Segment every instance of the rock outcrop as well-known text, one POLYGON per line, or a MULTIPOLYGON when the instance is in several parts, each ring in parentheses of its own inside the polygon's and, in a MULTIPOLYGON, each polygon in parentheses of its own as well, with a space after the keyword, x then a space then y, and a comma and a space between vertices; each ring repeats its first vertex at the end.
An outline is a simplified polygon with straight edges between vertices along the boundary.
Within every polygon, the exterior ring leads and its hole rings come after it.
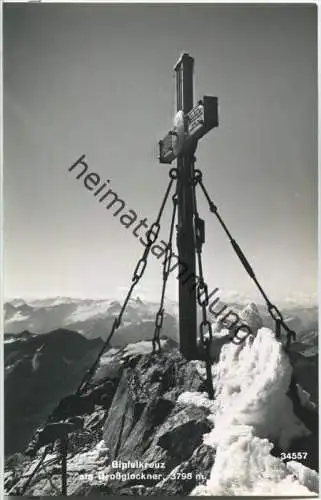
MULTIPOLYGON (((213 403, 208 400, 205 393, 206 386, 199 363, 183 359, 174 342, 162 340, 162 352, 156 354, 148 353, 144 342, 120 349, 113 349, 104 356, 98 369, 84 396, 84 401, 88 402, 88 413, 79 408, 83 422, 82 429, 69 435, 67 477, 68 495, 94 495, 187 496, 197 487, 206 483, 209 478, 216 459, 216 448, 204 443, 204 436, 214 431, 213 403), (193 400, 187 405, 188 394, 196 394, 193 400), (197 394, 203 400, 201 405, 197 403, 197 394), (139 353, 139 344, 143 347, 139 353)), ((30 496, 59 495, 61 491, 61 483, 58 448, 56 443, 44 461, 44 468, 40 468, 28 486, 24 487, 26 481, 36 466, 43 450, 39 450, 35 460, 16 454, 7 461, 5 475, 5 490, 12 495, 24 494, 30 496)), ((296 397, 295 387, 291 387, 288 394, 293 403, 294 412, 299 413, 301 418, 310 420, 315 427, 315 416, 311 417, 311 409, 302 409, 302 401, 296 397)), ((292 444, 291 451, 307 449, 311 443, 303 440, 292 444)), ((310 466, 316 468, 313 456, 310 466)), ((274 449, 275 456, 279 456, 280 450, 274 449)))
MULTIPOLYGON (((207 409, 181 405, 177 403, 178 396, 185 391, 203 391, 205 387, 204 381, 196 369, 194 364, 183 359, 170 340, 160 354, 128 354, 125 349, 114 353, 111 371, 104 369, 105 380, 100 372, 89 388, 86 399, 94 403, 94 410, 83 416, 84 424, 82 429, 70 435, 69 450, 71 457, 68 461, 68 493, 79 495, 95 493, 106 494, 158 494, 164 490, 173 495, 179 483, 182 494, 186 494, 197 484, 206 481, 214 458, 213 450, 203 445, 203 436, 214 426, 207 418, 209 413, 207 409), (93 456, 100 456, 105 449, 103 463, 96 459, 92 477, 88 477, 88 469, 93 456), (115 390, 111 397, 110 386, 111 381, 115 390), (181 477, 187 478, 182 481, 176 479, 181 477), (105 474, 109 466, 108 479, 105 474)), ((53 464, 49 462, 45 466, 46 472, 39 473, 25 493, 29 495, 52 494, 55 488, 59 490, 60 478, 58 472, 57 462, 53 464)), ((7 470, 6 487, 13 494, 19 494, 24 481, 20 479, 22 470, 25 475, 37 463, 20 457, 14 471, 7 470)))

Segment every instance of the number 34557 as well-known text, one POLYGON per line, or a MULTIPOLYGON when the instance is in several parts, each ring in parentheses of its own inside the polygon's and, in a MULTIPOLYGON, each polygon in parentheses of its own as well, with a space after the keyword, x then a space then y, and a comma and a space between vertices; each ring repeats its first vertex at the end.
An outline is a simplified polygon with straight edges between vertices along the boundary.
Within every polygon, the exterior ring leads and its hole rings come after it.
POLYGON ((307 458, 308 454, 308 452, 298 452, 286 453, 282 452, 280 455, 281 460, 304 460, 307 458))

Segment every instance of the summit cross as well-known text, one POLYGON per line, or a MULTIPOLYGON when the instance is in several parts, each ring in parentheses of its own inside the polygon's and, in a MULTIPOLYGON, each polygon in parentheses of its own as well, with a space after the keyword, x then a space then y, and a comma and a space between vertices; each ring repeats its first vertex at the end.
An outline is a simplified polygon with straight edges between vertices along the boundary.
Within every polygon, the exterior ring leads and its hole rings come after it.
POLYGON ((198 359, 197 336, 196 276, 195 271, 195 247, 193 217, 194 212, 193 187, 195 156, 194 155, 199 139, 205 135, 211 129, 218 126, 218 101, 216 97, 205 96, 193 108, 193 76, 194 60, 188 53, 183 53, 174 68, 176 75, 176 107, 177 111, 173 121, 173 127, 163 140, 159 141, 159 162, 169 164, 175 159, 177 160, 177 177, 178 213, 177 242, 179 262, 187 266, 189 280, 187 285, 185 280, 179 280, 179 325, 180 351, 186 359, 198 359))

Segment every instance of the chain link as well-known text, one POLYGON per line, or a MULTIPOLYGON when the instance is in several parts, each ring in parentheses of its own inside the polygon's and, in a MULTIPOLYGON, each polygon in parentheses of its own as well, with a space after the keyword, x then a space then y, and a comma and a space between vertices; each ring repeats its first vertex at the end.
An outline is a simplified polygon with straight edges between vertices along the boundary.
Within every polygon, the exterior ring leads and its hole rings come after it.
POLYGON ((252 334, 252 330, 251 329, 248 325, 244 324, 242 324, 238 326, 235 331, 232 340, 230 341, 236 345, 241 345, 248 337, 248 336, 252 334), (246 329, 247 331, 247 333, 245 337, 239 338, 237 335, 239 331, 242 331, 246 329))
POLYGON ((147 233, 147 240, 150 245, 154 243, 156 240, 159 234, 160 229, 160 225, 159 222, 154 222, 147 233))
POLYGON ((165 255, 165 257, 163 265, 163 279, 165 280, 168 275, 170 271, 170 268, 172 256, 173 254, 172 249, 172 245, 168 245, 166 248, 165 255))
POLYGON ((282 314, 276 306, 271 303, 267 295, 263 289, 256 276, 253 269, 249 263, 242 250, 236 241, 232 236, 219 213, 217 207, 211 199, 203 183, 202 177, 202 173, 198 170, 198 183, 202 190, 209 205, 210 211, 215 214, 224 231, 227 235, 234 250, 246 271, 256 285, 264 299, 266 303, 268 311, 275 322, 276 338, 281 338, 281 326, 287 333, 286 348, 290 346, 291 341, 296 339, 296 335, 295 331, 291 330, 285 322, 282 314))
POLYGON ((291 341, 295 341, 296 339, 296 332, 288 327, 288 326, 285 322, 282 314, 278 308, 277 307, 277 306, 269 302, 267 307, 270 314, 273 319, 274 319, 276 327, 276 337, 279 338, 281 337, 281 326, 287 333, 287 338, 286 347, 288 348, 290 345, 291 341))
POLYGON ((213 337, 212 332, 212 326, 209 320, 207 319, 203 320, 200 324, 200 337, 202 342, 204 346, 207 346, 207 344, 212 342, 213 337))
POLYGON ((269 302, 267 306, 269 312, 271 316, 275 321, 279 321, 282 323, 284 322, 283 315, 275 305, 269 302))
POLYGON ((200 281, 197 288, 197 299, 198 303, 202 308, 205 307, 205 308, 208 306, 209 302, 208 288, 207 284, 203 281, 202 282, 200 281), (202 293, 204 293, 204 297, 203 298, 201 297, 202 293))
POLYGON ((141 258, 138 262, 136 267, 134 273, 132 280, 136 285, 141 278, 146 268, 147 263, 147 259, 141 258))

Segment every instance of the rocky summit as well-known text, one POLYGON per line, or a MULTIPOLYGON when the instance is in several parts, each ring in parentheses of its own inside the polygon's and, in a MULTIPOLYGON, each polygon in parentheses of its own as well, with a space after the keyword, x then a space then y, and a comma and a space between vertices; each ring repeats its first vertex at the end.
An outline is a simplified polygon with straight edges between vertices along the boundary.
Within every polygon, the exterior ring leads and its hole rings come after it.
MULTIPOLYGON (((303 404, 302 394, 298 397, 289 376, 289 362, 279 374, 282 381, 273 388, 277 406, 286 410, 293 433, 287 431, 287 440, 282 437, 280 418, 280 435, 271 433, 268 426, 256 425, 252 416, 258 414, 252 388, 247 389, 246 375, 244 371, 244 385, 236 376, 237 391, 230 382, 231 374, 224 372, 230 351, 234 361, 245 371, 247 361, 251 371, 253 367, 251 356, 256 356, 255 341, 242 349, 232 345, 223 347, 219 363, 214 364, 212 372, 217 387, 214 401, 209 400, 206 393, 205 371, 202 362, 184 360, 174 341, 162 338, 160 353, 151 353, 151 342, 143 341, 120 348, 109 349, 101 358, 99 366, 70 422, 77 420, 77 426, 69 432, 67 450, 67 494, 83 496, 92 495, 164 495, 169 496, 182 495, 237 494, 238 488, 256 493, 264 483, 265 492, 291 491, 309 495, 317 492, 317 452, 311 453, 317 422, 316 406, 303 404), (290 460, 280 461, 280 455, 284 452, 296 453, 300 450, 309 450, 308 460, 303 464, 290 460), (243 469, 230 464, 235 460, 238 464, 240 455, 251 451, 252 458, 243 469), (248 394, 252 394, 249 406, 255 409, 245 426, 241 419, 245 415, 248 394), (282 386, 284 380, 286 393, 283 398, 277 386, 282 386), (228 402, 232 394, 234 403, 229 409, 228 402), (230 410, 235 407, 235 414, 230 410)), ((7 494, 35 496, 60 495, 62 486, 60 449, 56 440, 49 448, 43 459, 44 444, 32 456, 16 452, 7 458, 5 469, 5 489, 7 494)), ((265 403, 263 393, 271 389, 271 382, 261 387, 257 402, 263 407, 265 403)), ((277 362, 282 361, 275 340, 270 340, 277 362)), ((269 366, 273 363, 272 352, 265 358, 269 366)), ((60 412, 67 408, 63 399, 59 406, 60 412)), ((266 334, 260 341, 268 342, 266 334)), ((39 439, 35 436, 29 446, 39 439)), ((262 365, 262 374, 266 373, 266 368, 262 365)), ((265 360, 257 360, 263 365, 265 360)))

